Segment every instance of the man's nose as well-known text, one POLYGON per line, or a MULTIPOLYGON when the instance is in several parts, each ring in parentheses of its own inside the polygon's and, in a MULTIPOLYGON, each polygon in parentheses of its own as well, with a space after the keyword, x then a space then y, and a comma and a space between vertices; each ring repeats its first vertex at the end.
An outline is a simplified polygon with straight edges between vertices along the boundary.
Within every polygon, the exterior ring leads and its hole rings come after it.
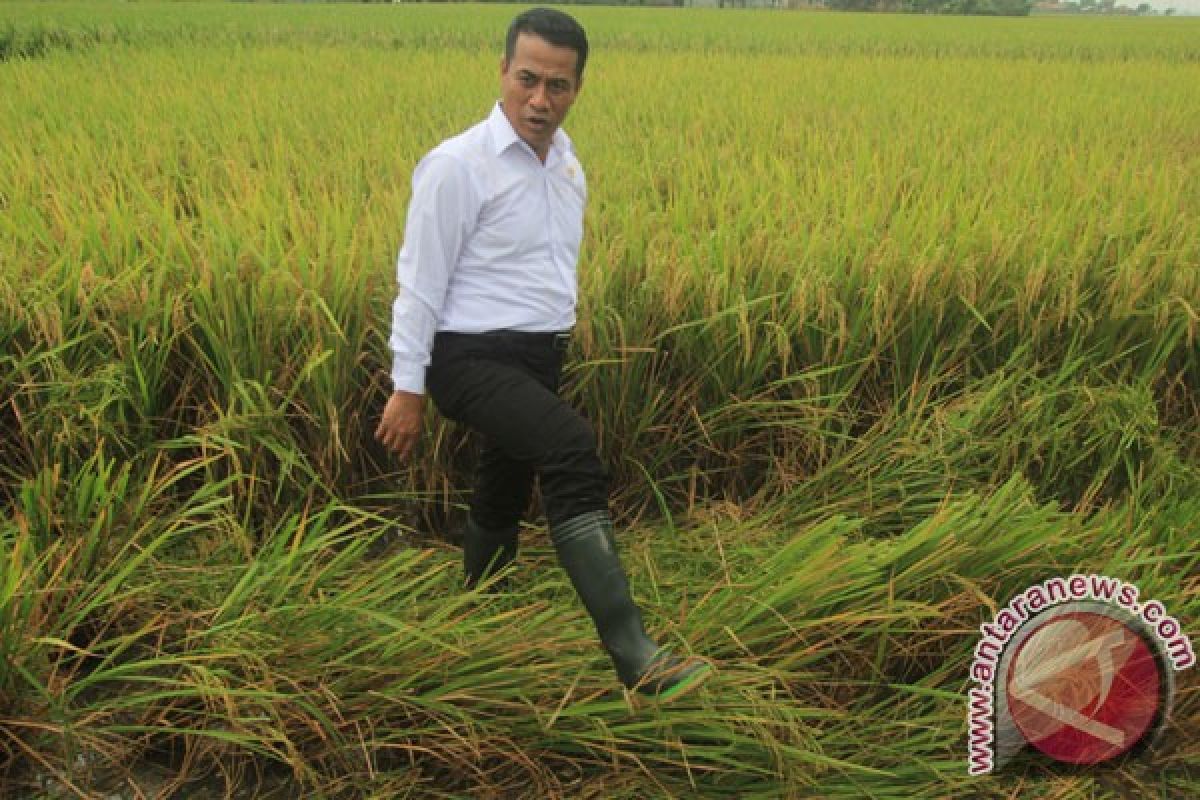
POLYGON ((548 108, 548 99, 546 89, 544 83, 539 83, 534 88, 530 100, 530 105, 539 110, 543 110, 548 108))

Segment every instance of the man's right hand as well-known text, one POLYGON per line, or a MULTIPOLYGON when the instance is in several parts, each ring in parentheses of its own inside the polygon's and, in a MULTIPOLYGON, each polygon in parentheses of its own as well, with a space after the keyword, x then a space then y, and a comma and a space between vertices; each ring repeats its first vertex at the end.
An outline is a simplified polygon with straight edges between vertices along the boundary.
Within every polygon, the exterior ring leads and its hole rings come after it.
POLYGON ((396 452, 401 459, 407 459, 421 434, 425 401, 425 395, 396 390, 389 399, 383 412, 381 420, 375 434, 376 438, 387 448, 396 452))

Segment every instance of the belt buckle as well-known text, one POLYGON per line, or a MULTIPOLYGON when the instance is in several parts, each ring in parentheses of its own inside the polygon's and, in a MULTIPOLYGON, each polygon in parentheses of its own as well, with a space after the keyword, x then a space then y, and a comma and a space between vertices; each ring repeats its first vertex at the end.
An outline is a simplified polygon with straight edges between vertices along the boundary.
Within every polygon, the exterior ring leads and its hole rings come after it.
POLYGON ((566 351, 569 346, 571 337, 570 333, 558 333, 554 335, 553 343, 554 349, 561 351, 566 351))

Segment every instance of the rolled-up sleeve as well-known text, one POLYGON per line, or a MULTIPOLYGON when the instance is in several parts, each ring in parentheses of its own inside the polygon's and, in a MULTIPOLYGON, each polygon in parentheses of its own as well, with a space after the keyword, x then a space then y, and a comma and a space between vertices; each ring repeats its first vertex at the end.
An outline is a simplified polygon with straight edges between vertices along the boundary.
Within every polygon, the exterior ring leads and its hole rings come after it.
POLYGON ((478 212, 478 200, 466 164, 451 156, 434 153, 424 158, 414 171, 403 244, 397 262, 398 293, 393 305, 392 326, 389 344, 393 354, 392 380, 394 389, 421 394, 425 392, 425 373, 449 281, 478 212))

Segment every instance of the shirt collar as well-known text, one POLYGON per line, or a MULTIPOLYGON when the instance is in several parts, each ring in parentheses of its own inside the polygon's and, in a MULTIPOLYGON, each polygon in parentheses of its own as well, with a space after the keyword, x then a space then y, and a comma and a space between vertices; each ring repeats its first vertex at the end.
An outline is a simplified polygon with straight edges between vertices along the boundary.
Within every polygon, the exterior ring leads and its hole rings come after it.
MULTIPOLYGON (((509 121, 498 100, 486 121, 487 127, 491 136, 495 155, 499 155, 515 144, 524 144, 509 121)), ((552 137, 546 162, 547 166, 572 150, 571 138, 559 127, 552 137)))

